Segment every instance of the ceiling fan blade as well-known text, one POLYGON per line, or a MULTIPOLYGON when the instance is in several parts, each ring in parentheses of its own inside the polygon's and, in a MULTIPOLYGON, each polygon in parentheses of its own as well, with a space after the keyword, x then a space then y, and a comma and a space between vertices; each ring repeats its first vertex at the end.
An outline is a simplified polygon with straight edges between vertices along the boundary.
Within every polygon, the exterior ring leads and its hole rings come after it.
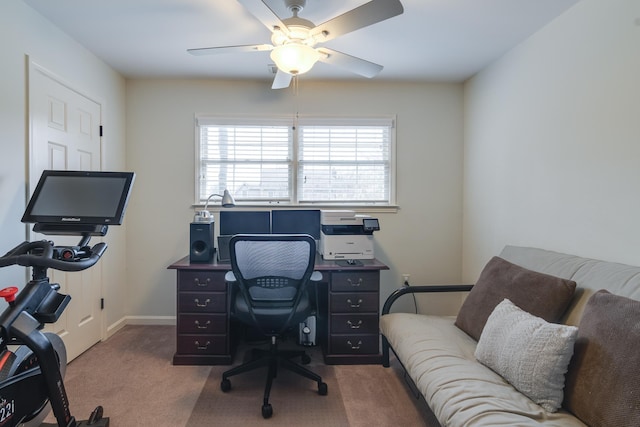
POLYGON ((268 28, 269 31, 273 31, 275 27, 279 28, 286 34, 288 34, 288 28, 268 5, 261 0, 236 0, 240 3, 253 15, 268 28))
MULTIPOLYGON (((336 37, 359 29, 385 20, 403 13, 404 9, 400 0, 372 0, 330 20, 318 25, 312 29, 311 34, 317 37, 319 42, 330 40, 336 37)), ((261 3, 260 1, 256 0, 256 2, 261 3)))
POLYGON ((292 75, 278 69, 272 85, 272 89, 281 89, 289 87, 290 84, 293 77, 292 75))
POLYGON ((200 48, 187 49, 187 52, 193 55, 198 56, 215 54, 228 53, 252 52, 259 51, 269 51, 273 49, 273 46, 269 44, 260 44, 258 45, 247 45, 225 46, 216 47, 200 48))
POLYGON ((321 54, 319 61, 320 61, 343 68, 354 73, 370 78, 375 77, 383 68, 383 66, 375 63, 324 47, 318 48, 317 49, 321 54))

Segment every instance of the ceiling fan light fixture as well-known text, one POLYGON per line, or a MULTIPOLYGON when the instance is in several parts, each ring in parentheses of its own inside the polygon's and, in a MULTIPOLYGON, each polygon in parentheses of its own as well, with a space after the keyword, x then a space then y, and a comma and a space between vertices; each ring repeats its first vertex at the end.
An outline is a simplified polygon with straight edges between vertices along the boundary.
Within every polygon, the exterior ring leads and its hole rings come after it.
POLYGON ((278 27, 274 27, 273 34, 272 32, 271 40, 274 46, 280 46, 290 41, 289 37, 278 27))
POLYGON ((308 72, 318 60, 320 55, 314 48, 308 45, 294 42, 275 47, 271 52, 270 56, 280 70, 293 75, 299 75, 308 72))

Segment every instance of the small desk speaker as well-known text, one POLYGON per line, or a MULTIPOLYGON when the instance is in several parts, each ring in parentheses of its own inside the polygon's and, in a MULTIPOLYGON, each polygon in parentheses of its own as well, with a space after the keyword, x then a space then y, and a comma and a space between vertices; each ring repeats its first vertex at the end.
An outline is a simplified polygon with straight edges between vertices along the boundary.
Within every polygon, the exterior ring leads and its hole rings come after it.
POLYGON ((214 223, 200 223, 194 222, 190 224, 190 248, 189 252, 190 262, 195 263, 207 263, 212 261, 214 253, 214 223))

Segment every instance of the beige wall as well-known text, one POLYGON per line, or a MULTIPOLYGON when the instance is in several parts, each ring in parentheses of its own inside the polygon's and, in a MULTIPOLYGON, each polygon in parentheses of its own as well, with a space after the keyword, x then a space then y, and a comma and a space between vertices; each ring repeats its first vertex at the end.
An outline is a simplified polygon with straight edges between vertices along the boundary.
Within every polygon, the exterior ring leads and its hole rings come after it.
MULTIPOLYGON (((27 200, 27 147, 28 143, 27 66, 26 56, 85 94, 102 102, 105 131, 105 168, 114 170, 125 169, 124 145, 125 125, 124 94, 125 80, 79 44, 54 27, 20 0, 5 0, 0 3, 0 53, 1 57, 0 86, 0 252, 3 253, 27 238, 27 228, 20 222, 27 200)), ((106 324, 112 325, 125 315, 122 292, 126 289, 125 244, 125 227, 112 227, 107 236, 109 247, 102 260, 104 279, 106 286, 104 294, 108 306, 106 324)), ((4 285, 23 285, 27 275, 25 267, 13 267, 0 269, 0 283, 4 285)))
POLYGON ((272 91, 269 82, 168 80, 129 80, 127 86, 127 162, 137 173, 137 199, 128 212, 129 227, 128 245, 130 297, 127 311, 142 321, 175 315, 175 271, 166 270, 167 265, 188 254, 188 228, 193 216, 195 163, 194 144, 194 114, 293 114, 344 115, 397 115, 398 213, 375 213, 380 219, 382 229, 374 234, 376 255, 392 269, 382 273, 382 298, 400 284, 401 273, 410 273, 413 283, 456 283, 460 280, 462 201, 462 84, 398 84, 362 81, 343 83, 311 83, 301 80, 298 97, 288 90, 272 91))
MULTIPOLYGON (((296 111, 306 114, 397 115, 398 213, 376 213, 381 220, 382 230, 376 234, 376 255, 390 266, 391 270, 382 274, 383 299, 400 283, 400 273, 411 273, 412 283, 455 282, 460 281, 462 197, 462 84, 397 84, 363 81, 344 83, 301 83, 298 97, 287 91, 271 91, 267 82, 125 80, 75 41, 64 34, 19 0, 0 2, 0 50, 3 60, 0 105, 0 232, 0 250, 5 251, 26 238, 26 229, 19 221, 28 197, 26 193, 28 124, 26 55, 82 92, 103 101, 103 121, 105 125, 105 168, 113 170, 135 170, 137 178, 123 228, 112 227, 107 238, 109 248, 102 261, 105 278, 106 324, 111 330, 126 322, 171 322, 175 312, 175 272, 166 270, 166 265, 188 253, 188 225, 192 217, 194 162, 194 115, 198 113, 221 114, 292 114, 296 111)), ((12 267, 0 270, 2 282, 23 283, 27 275, 24 268, 12 267)))
POLYGON ((639 194, 640 166, 640 0, 583 0, 516 49, 474 77, 465 87, 464 240, 463 278, 475 279, 483 265, 506 244, 533 246, 640 266, 640 199, 639 194))
MULTIPOLYGON (((640 178, 640 143, 639 81, 640 5, 637 0, 584 0, 465 84, 393 83, 358 80, 347 83, 301 83, 297 98, 288 91, 271 91, 267 82, 159 80, 126 81, 80 45, 63 34, 18 0, 0 2, 0 48, 3 60, 0 105, 0 250, 5 250, 27 236, 19 220, 26 202, 26 164, 27 122, 25 54, 85 92, 104 101, 104 114, 107 169, 129 169, 139 173, 124 227, 109 231, 110 248, 103 262, 107 284, 108 324, 113 326, 124 320, 170 321, 175 312, 175 273, 165 267, 187 253, 188 225, 192 217, 194 162, 194 115, 198 113, 221 114, 354 114, 397 114, 398 158, 398 213, 377 213, 383 229, 375 235, 377 255, 392 268, 383 274, 383 298, 397 286, 401 273, 411 273, 413 283, 474 281, 485 262, 506 244, 529 245, 640 265, 639 198, 635 196, 640 178)), ((24 279, 24 268, 0 269, 0 280, 18 282, 24 279)))

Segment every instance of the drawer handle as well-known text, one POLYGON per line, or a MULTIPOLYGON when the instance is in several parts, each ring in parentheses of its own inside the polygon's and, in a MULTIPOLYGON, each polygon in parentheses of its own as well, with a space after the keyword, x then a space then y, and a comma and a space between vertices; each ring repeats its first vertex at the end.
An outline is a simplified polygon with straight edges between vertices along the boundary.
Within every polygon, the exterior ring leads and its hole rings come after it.
POLYGON ((197 329, 207 329, 211 322, 210 320, 207 320, 205 324, 203 325, 200 324, 199 320, 195 320, 194 322, 197 329))
POLYGON ((347 343, 351 348, 352 350, 356 350, 360 349, 361 345, 362 345, 362 341, 360 339, 356 345, 353 345, 351 341, 349 340, 348 339, 347 343))
POLYGON ((359 308, 361 305, 363 301, 362 299, 357 299, 359 300, 355 303, 354 304, 350 298, 347 299, 347 304, 352 308, 359 308))
POLYGON ((212 343, 210 341, 207 341, 204 345, 200 345, 199 341, 194 341, 194 343, 197 349, 200 350, 207 350, 209 345, 212 343))
POLYGON ((359 329, 362 325, 362 320, 359 320, 356 325, 355 323, 354 325, 351 321, 352 320, 348 320, 347 323, 351 329, 359 329))
POLYGON ((359 278, 357 282, 353 282, 350 278, 347 278, 348 283, 353 287, 359 287, 362 283, 363 282, 362 278, 359 278))
POLYGON ((209 279, 208 277, 204 283, 200 282, 199 278, 196 277, 194 280, 194 282, 197 286, 201 287, 205 287, 209 285, 211 281, 210 277, 209 279))
POLYGON ((194 301, 197 307, 205 307, 212 301, 208 298, 203 302, 205 303, 200 303, 199 299, 197 298, 195 298, 194 301))

